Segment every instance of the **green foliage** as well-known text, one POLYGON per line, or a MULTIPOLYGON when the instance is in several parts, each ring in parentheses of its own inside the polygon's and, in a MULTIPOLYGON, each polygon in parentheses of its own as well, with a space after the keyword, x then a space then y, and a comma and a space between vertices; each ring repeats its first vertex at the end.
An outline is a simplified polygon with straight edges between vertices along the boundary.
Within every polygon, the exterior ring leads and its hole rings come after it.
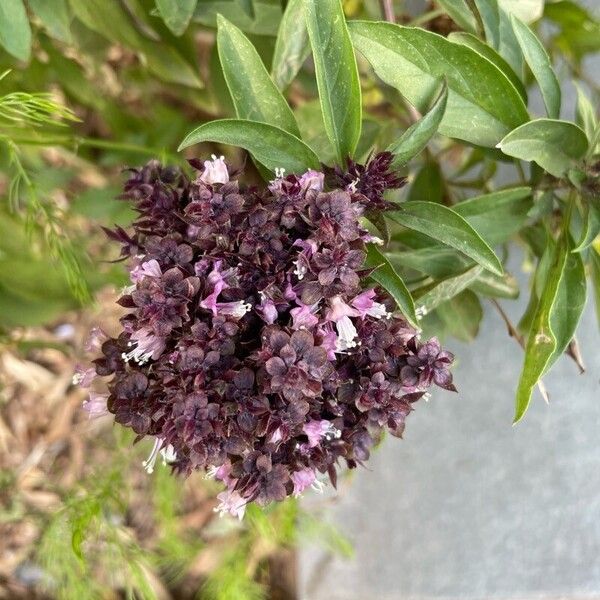
POLYGON ((494 146, 512 129, 528 120, 527 110, 521 97, 507 78, 498 68, 472 49, 449 41, 440 36, 423 30, 382 23, 355 21, 350 23, 350 29, 355 46, 372 65, 377 75, 386 83, 395 88, 421 111, 425 110, 435 92, 437 79, 446 78, 449 90, 446 110, 439 128, 440 132, 446 135, 484 146, 494 146))
POLYGON ((343 164, 347 157, 353 156, 360 137, 361 125, 361 92, 354 52, 346 24, 340 0, 304 0, 304 10, 314 62, 325 129, 336 152, 338 163, 343 164))
POLYGON ((562 177, 585 156, 589 146, 587 138, 583 130, 574 124, 566 121, 547 119, 538 119, 529 122, 517 128, 508 134, 497 146, 506 154, 527 161, 533 161, 548 172, 556 177, 562 177))
POLYGON ((301 173, 310 168, 317 168, 319 164, 317 157, 311 149, 298 138, 275 126, 253 121, 237 119, 229 119, 207 123, 190 132, 180 145, 179 150, 201 142, 210 141, 241 147, 249 151, 256 160, 272 171, 282 168, 291 173, 301 173))
POLYGON ((374 245, 369 245, 366 265, 374 270, 370 275, 371 278, 389 292, 395 300, 399 308, 413 326, 418 326, 414 303, 411 294, 402 280, 388 260, 374 245))
POLYGON ((466 220, 453 210, 442 205, 428 202, 412 201, 401 205, 398 210, 387 214, 389 218, 408 228, 419 232, 456 249, 491 271, 500 275, 503 273, 502 265, 492 250, 473 227, 466 220))
POLYGON ((265 123, 278 127, 297 137, 301 136, 294 116, 287 102, 273 82, 255 48, 242 32, 223 17, 219 16, 217 41, 220 60, 227 85, 229 89, 238 118, 265 123))
POLYGON ((271 73, 273 80, 279 89, 285 89, 295 78, 310 53, 310 48, 303 8, 303 0, 290 0, 281 19, 275 46, 271 73))
POLYGON ((551 65, 550 59, 545 49, 540 41, 526 24, 513 16, 512 19, 512 26, 526 61, 539 85, 544 101, 548 117, 552 119, 558 119, 560 116, 561 100, 561 89, 556 75, 551 65))
MULTIPOLYGON (((369 247, 370 278, 389 291, 409 321, 468 342, 476 336, 489 298, 508 300, 528 293, 528 307, 520 322, 524 346, 523 370, 517 391, 515 422, 524 416, 536 387, 573 340, 583 307, 588 276, 600 315, 599 85, 583 69, 585 55, 600 51, 600 23, 576 2, 532 0, 438 0, 437 4, 461 29, 445 37, 431 31, 435 24, 422 15, 419 28, 379 22, 378 2, 321 0, 127 0, 1 0, 0 5, 0 69, 14 69, 9 78, 0 79, 0 188, 6 201, 0 215, 0 326, 3 335, 15 327, 49 323, 91 299, 91 293, 103 285, 121 283, 110 268, 92 269, 86 250, 93 252, 96 264, 106 258, 97 225, 127 224, 132 215, 126 204, 116 201, 119 169, 153 157, 185 163, 174 151, 202 143, 218 152, 221 145, 238 146, 253 156, 258 173, 247 163, 250 178, 269 177, 278 169, 299 173, 324 163, 343 167, 348 156, 363 162, 374 151, 387 149, 394 154, 394 166, 410 179, 408 188, 388 194, 397 208, 386 215, 367 214, 386 238, 384 247, 369 247), (575 122, 560 120, 561 94, 553 64, 559 61, 568 78, 580 81, 575 122), (520 290, 515 278, 503 269, 516 241, 524 249, 533 274, 529 290, 520 290), (530 83, 539 86, 549 118, 531 119, 526 107, 530 83), (499 190, 494 177, 501 162, 511 182, 499 190)), ((192 539, 180 524, 181 489, 165 470, 157 473, 148 503, 157 527, 156 546, 149 552, 133 542, 123 521, 128 495, 124 461, 96 475, 65 500, 64 508, 47 524, 38 555, 49 575, 48 588, 59 598, 100 598, 109 584, 97 572, 114 573, 113 584, 133 597, 152 597, 146 567, 156 567, 169 581, 177 581, 209 540, 192 539)), ((235 540, 198 594, 200 598, 250 599, 265 597, 256 546, 294 545, 300 536, 317 536, 346 557, 352 553, 349 543, 291 502, 267 511, 249 507, 246 522, 235 530, 235 540)), ((236 166, 243 162, 241 153, 233 155, 236 166)))
POLYGON ((441 91, 428 113, 412 125, 395 141, 386 149, 394 155, 393 167, 403 166, 416 156, 426 147, 428 143, 438 130, 447 106, 448 90, 445 82, 441 91))

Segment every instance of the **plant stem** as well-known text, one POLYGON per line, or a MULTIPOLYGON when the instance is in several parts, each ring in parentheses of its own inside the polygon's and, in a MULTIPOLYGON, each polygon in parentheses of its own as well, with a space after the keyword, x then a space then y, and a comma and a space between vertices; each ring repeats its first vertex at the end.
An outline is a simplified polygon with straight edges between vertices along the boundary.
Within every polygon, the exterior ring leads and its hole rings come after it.
POLYGON ((393 0, 380 0, 383 15, 385 20, 391 23, 395 23, 395 14, 393 4, 393 0))

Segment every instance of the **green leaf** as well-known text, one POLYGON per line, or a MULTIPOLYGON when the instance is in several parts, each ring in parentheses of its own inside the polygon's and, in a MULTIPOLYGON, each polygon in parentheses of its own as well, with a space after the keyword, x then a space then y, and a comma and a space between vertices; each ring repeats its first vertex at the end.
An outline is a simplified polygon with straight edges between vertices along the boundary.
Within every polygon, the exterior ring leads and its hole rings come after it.
POLYGON ((472 265, 472 261, 454 249, 439 245, 433 245, 433 246, 397 252, 388 252, 387 255, 391 263, 398 269, 411 269, 425 274, 435 279, 441 279, 458 274, 467 268, 472 265))
MULTIPOLYGON (((589 98, 578 83, 574 83, 577 90, 576 119, 576 123, 584 130, 588 138, 590 144, 594 142, 594 138, 598 124, 598 120, 596 115, 596 111, 589 98)), ((599 143, 595 149, 590 149, 591 155, 595 154, 600 145, 599 143)))
POLYGON ((561 101, 561 88, 555 73, 552 67, 550 59, 544 47, 536 35, 528 26, 513 15, 512 18, 512 26, 526 61, 540 88, 548 116, 552 119, 558 119, 560 115, 561 101))
POLYGON ((548 372, 553 365, 565 351, 574 336, 586 302, 586 277, 585 268, 581 254, 572 252, 573 241, 569 238, 566 249, 567 254, 563 276, 561 278, 551 317, 551 325, 556 341, 556 347, 545 368, 544 374, 548 372))
POLYGON ((255 48, 242 31, 223 17, 219 16, 217 40, 219 55, 225 78, 234 104, 238 118, 261 122, 277 126, 300 138, 300 133, 294 116, 287 102, 273 82, 255 48))
POLYGON ((472 226, 461 216, 449 208, 442 205, 428 202, 406 202, 400 205, 400 210, 386 213, 387 217, 410 229, 417 231, 441 242, 458 250, 485 268, 500 275, 503 273, 502 264, 488 245, 472 226))
POLYGON ((425 315, 445 302, 453 298, 471 285, 479 276, 483 270, 481 266, 475 265, 467 269, 460 274, 437 281, 412 291, 417 307, 417 312, 425 315))
POLYGON ((273 58, 271 72, 273 80, 279 89, 283 90, 292 82, 310 53, 310 47, 303 9, 303 0, 290 0, 282 17, 277 36, 273 58))
POLYGON ((407 200, 414 201, 425 200, 429 202, 441 203, 444 196, 444 184, 443 177, 440 166, 437 162, 426 162, 418 172, 410 188, 407 196, 407 200))
POLYGON ((471 198, 454 205, 452 209, 470 223, 490 246, 505 242, 522 228, 528 218, 528 213, 533 204, 531 188, 527 187, 510 188, 471 198))
POLYGON ((70 22, 71 20, 67 3, 67 0, 28 0, 28 4, 33 12, 40 20, 45 28, 52 37, 68 44, 72 44, 72 37, 70 29, 70 22))
POLYGON ((476 35, 477 32, 477 25, 473 14, 469 9, 464 0, 437 0, 437 2, 456 23, 466 31, 476 35))
POLYGON ((522 419, 529 406, 533 390, 541 378, 564 351, 573 337, 585 303, 585 273, 580 255, 571 252, 571 245, 567 236, 563 235, 560 241, 556 244, 537 309, 534 315, 526 344, 524 365, 518 387, 516 400, 515 423, 522 419))
POLYGON ((483 56, 495 65, 509 80, 518 92, 525 103, 527 102, 527 92, 525 87, 509 63, 495 50, 473 35, 465 32, 453 32, 447 37, 450 41, 467 46, 471 48, 483 56))
POLYGON ((522 21, 526 23, 530 23, 539 19, 542 17, 544 9, 544 0, 498 0, 500 7, 509 14, 513 14, 522 21))
POLYGON ((446 326, 448 332, 459 340, 466 342, 473 341, 478 334, 481 321, 483 317, 483 311, 481 303, 475 294, 469 290, 465 290, 453 298, 441 304, 437 309, 437 313, 446 326))
POLYGON ((492 47, 496 49, 499 47, 500 39, 500 14, 497 0, 473 0, 479 14, 483 22, 486 36, 486 42, 492 47))
POLYGON ((187 28, 196 8, 197 0, 156 0, 156 4, 161 17, 167 26, 174 35, 179 36, 183 34, 187 28))
POLYGON ((254 19, 240 8, 240 4, 231 0, 199 0, 193 19, 197 22, 212 27, 216 27, 217 15, 221 15, 245 32, 259 35, 276 36, 282 16, 282 9, 279 2, 254 0, 253 5, 255 15, 254 19))
POLYGON ((590 246, 600 234, 600 206, 593 203, 591 199, 586 198, 586 208, 584 226, 579 241, 573 251, 574 252, 581 252, 590 246))
POLYGON ((22 61, 29 61, 31 50, 31 30, 25 8, 22 0, 0 0, 0 44, 9 54, 22 61))
POLYGON ((396 168, 404 165, 421 152, 427 145, 438 129, 446 109, 448 94, 447 84, 444 82, 440 93, 428 113, 411 126, 401 135, 399 139, 390 145, 387 150, 395 155, 392 166, 396 168))
POLYGON ((519 288, 517 280, 507 272, 502 277, 489 272, 485 271, 468 287, 473 291, 479 295, 495 298, 516 299, 519 295, 519 288))
POLYGON ((301 173, 311 168, 319 169, 319 161, 314 152, 302 141, 288 132, 272 125, 244 120, 232 119, 225 119, 206 123, 195 129, 184 139, 178 149, 178 151, 195 144, 208 141, 236 146, 246 149, 258 161, 273 172, 277 168, 284 168, 287 172, 301 173))
POLYGON ((418 322, 412 297, 406 286, 391 264, 375 245, 367 244, 367 253, 366 266, 375 269, 369 276, 375 281, 391 295, 397 303, 398 307, 405 317, 413 326, 418 327, 418 322))
POLYGON ((500 43, 498 49, 499 54, 507 61, 517 75, 523 79, 524 73, 524 62, 522 53, 517 39, 512 27, 510 16, 506 11, 501 9, 500 12, 500 25, 499 29, 500 35, 500 43))
POLYGON ((483 146, 495 146, 508 132, 529 119, 523 100, 508 78, 492 63, 477 52, 468 47, 454 43, 436 34, 421 29, 376 22, 350 21, 349 26, 354 45, 372 65, 376 73, 383 81, 397 89, 421 112, 425 111, 436 89, 440 78, 446 77, 449 91, 446 110, 439 128, 440 133, 483 146))
POLYGON ((360 137, 362 104, 360 86, 356 61, 340 0, 304 0, 304 12, 315 65, 316 76, 325 127, 327 133, 336 152, 338 162, 343 165, 348 157, 352 157, 360 137))
POLYGON ((506 154, 525 161, 533 161, 548 172, 556 177, 561 177, 581 159, 585 156, 588 148, 587 138, 582 129, 570 122, 548 119, 537 119, 523 125, 510 132, 497 146, 506 154))

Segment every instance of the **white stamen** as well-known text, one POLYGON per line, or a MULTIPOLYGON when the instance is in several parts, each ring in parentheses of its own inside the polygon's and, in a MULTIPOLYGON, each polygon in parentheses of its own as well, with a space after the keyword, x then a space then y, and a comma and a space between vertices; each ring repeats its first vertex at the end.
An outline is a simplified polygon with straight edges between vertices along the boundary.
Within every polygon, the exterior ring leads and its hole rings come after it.
POLYGON ((315 480, 311 485, 311 488, 317 492, 318 493, 322 494, 326 485, 323 482, 316 479, 315 480))
POLYGON ((416 308, 415 313, 417 320, 420 320, 429 313, 425 306, 423 306, 421 307, 416 308))
POLYGON ((300 259, 299 259, 294 262, 295 267, 296 267, 293 273, 295 275, 296 275, 299 280, 302 280, 307 272, 307 269, 305 265, 301 263, 300 259))
POLYGON ((148 457, 142 464, 147 473, 149 474, 153 473, 155 464, 164 441, 162 438, 155 438, 154 445, 148 457))

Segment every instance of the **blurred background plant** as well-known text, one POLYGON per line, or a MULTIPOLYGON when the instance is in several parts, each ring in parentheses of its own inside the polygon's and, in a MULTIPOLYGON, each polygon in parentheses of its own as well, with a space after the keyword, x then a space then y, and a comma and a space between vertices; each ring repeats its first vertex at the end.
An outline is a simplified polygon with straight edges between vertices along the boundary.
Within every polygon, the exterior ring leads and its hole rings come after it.
MULTIPOLYGON (((195 476, 182 485, 161 468, 150 478, 138 467, 142 457, 127 451, 131 441, 105 421, 89 422, 79 412, 83 395, 69 383, 84 337, 92 325, 109 322, 115 290, 125 284, 125 275, 99 227, 129 224, 132 210, 117 197, 122 169, 156 157, 165 162, 185 163, 175 150, 192 125, 235 114, 215 45, 217 13, 245 32, 293 108, 300 131, 323 163, 331 163, 336 154, 325 133, 299 0, 1 0, 0 5, 0 255, 0 326, 2 394, 0 402, 0 598, 108 598, 112 597, 248 599, 294 595, 290 551, 301 531, 322 539, 336 552, 350 553, 347 542, 290 503, 264 513, 253 507, 242 525, 213 519, 213 485, 195 476)), ((480 328, 482 297, 511 298, 520 293, 512 277, 456 280, 466 267, 453 253, 422 247, 419 236, 404 231, 393 262, 411 286, 451 279, 454 292, 441 301, 425 323, 437 333, 471 340, 480 328)), ((502 0, 501 5, 535 27, 563 78, 581 83, 577 122, 593 136, 600 89, 586 74, 586 55, 600 51, 600 22, 574 1, 502 0)), ((499 163, 497 153, 443 139, 433 152, 428 149, 411 164, 406 197, 451 205, 476 193, 492 192, 499 163)), ((344 0, 347 17, 380 19, 391 6, 398 23, 417 25, 446 36, 459 34, 466 45, 478 44, 479 25, 465 3, 439 0, 415 15, 412 2, 369 0, 344 0)), ((365 63, 359 63, 363 96, 363 127, 356 157, 365 159, 374 147, 383 149, 415 121, 415 112, 392 87, 382 85, 365 63)), ((525 267, 532 270, 542 255, 541 228, 531 226, 520 237, 526 251, 525 267)), ((510 233, 518 231, 535 206, 528 194, 511 207, 504 224, 510 233)), ((594 246, 590 261, 596 296, 600 301, 600 248, 594 246)), ((537 214, 552 212, 552 198, 535 198, 537 214)), ((503 60, 523 72, 522 56, 506 51, 503 60)), ((244 163, 243 152, 224 148, 234 165, 244 163)), ((260 178, 248 160, 249 178, 260 178)))

